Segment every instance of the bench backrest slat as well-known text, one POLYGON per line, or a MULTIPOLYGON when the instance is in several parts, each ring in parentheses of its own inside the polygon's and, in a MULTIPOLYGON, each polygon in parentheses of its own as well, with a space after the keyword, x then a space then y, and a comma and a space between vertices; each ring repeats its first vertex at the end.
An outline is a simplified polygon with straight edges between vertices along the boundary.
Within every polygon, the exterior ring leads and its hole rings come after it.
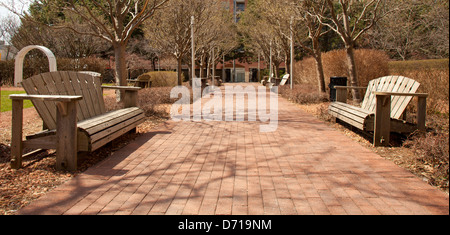
MULTIPOLYGON (((23 88, 28 94, 39 95, 78 95, 83 96, 83 99, 79 101, 77 106, 78 110, 77 115, 77 121, 81 121, 105 113, 105 108, 100 79, 87 74, 63 71, 59 71, 55 72, 52 72, 40 74, 24 80, 22 83, 23 88)), ((55 102, 32 101, 48 129, 56 129, 56 107, 55 102)))
MULTIPOLYGON (((412 79, 401 76, 388 76, 372 80, 369 82, 365 96, 363 102, 361 106, 362 108, 375 113, 376 103, 376 99, 373 93, 375 91, 395 92, 410 93, 415 93, 418 89, 421 84, 412 79)), ((412 96, 392 96, 391 101, 391 118, 398 119, 401 117, 407 106, 413 98, 412 96)))

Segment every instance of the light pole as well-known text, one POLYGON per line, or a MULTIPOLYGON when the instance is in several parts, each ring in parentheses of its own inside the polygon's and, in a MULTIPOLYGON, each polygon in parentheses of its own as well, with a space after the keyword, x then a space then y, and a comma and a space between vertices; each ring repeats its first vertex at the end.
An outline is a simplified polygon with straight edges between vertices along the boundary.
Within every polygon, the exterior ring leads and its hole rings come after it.
POLYGON ((192 81, 195 77, 195 48, 194 35, 194 31, 195 17, 193 16, 191 16, 191 46, 192 54, 191 58, 192 64, 192 81))
POLYGON ((293 83, 294 75, 293 71, 294 55, 294 45, 293 28, 293 16, 291 16, 290 25, 290 44, 291 42, 290 49, 290 85, 291 91, 293 88, 293 83))
MULTIPOLYGON (((234 59, 235 55, 234 53, 233 58, 233 71, 231 77, 231 82, 236 82, 236 66, 235 57, 234 59)), ((233 1, 234 6, 233 7, 233 12, 234 22, 236 25, 237 21, 237 4, 236 0, 233 1)))

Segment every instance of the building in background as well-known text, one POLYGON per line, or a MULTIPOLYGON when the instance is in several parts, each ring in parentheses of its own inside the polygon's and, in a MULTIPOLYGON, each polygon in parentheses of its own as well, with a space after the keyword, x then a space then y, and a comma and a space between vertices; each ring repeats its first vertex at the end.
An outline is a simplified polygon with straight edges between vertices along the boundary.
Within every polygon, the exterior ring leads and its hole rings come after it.
MULTIPOLYGON (((262 59, 258 64, 258 61, 254 62, 243 62, 236 60, 226 61, 225 64, 219 63, 216 68, 220 76, 226 76, 221 79, 225 82, 259 82, 258 71, 269 67, 262 59), (225 71, 222 74, 221 71, 225 71)), ((235 16, 235 21, 236 23, 240 20, 240 16, 246 9, 248 4, 248 0, 222 0, 224 3, 224 7, 232 11, 235 16)), ((285 69, 285 62, 280 65, 281 70, 285 69)))
POLYGON ((0 61, 4 61, 14 59, 18 51, 15 47, 10 45, 6 45, 4 41, 0 40, 0 61))

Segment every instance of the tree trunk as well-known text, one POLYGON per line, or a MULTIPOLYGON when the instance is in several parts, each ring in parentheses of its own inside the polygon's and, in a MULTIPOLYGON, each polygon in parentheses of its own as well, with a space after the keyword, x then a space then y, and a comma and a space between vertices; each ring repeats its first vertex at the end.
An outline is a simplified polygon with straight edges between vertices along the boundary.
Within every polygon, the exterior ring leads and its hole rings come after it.
POLYGON ((321 52, 316 52, 314 56, 313 56, 315 60, 316 66, 317 77, 319 89, 319 92, 321 92, 325 93, 326 91, 324 75, 323 66, 322 61, 321 52))
POLYGON ((114 43, 115 61, 115 75, 116 83, 121 86, 126 86, 127 84, 126 62, 126 57, 125 59, 126 53, 126 45, 123 43, 118 42, 120 43, 114 43))
POLYGON ((177 68, 177 72, 178 84, 180 86, 182 86, 183 81, 182 78, 182 57, 179 57, 177 60, 177 64, 178 64, 177 68))
POLYGON ((277 78, 278 78, 279 70, 280 63, 276 63, 278 64, 274 64, 274 77, 277 78))
POLYGON ((285 57, 286 75, 287 74, 291 74, 290 69, 290 57, 288 52, 285 57))
MULTIPOLYGON (((120 86, 127 86, 127 82, 126 63, 126 57, 125 59, 126 53, 126 43, 117 42, 113 44, 115 56, 115 76, 116 84, 120 86)), ((119 95, 117 100, 122 101, 124 96, 124 92, 119 92, 120 96, 119 95)))
MULTIPOLYGON (((346 47, 346 53, 348 69, 349 75, 350 85, 355 87, 358 86, 358 81, 357 77, 355 61, 354 56, 354 50, 353 45, 351 45, 346 47)), ((360 103, 361 101, 361 97, 359 89, 352 89, 353 101, 355 103, 360 103)))

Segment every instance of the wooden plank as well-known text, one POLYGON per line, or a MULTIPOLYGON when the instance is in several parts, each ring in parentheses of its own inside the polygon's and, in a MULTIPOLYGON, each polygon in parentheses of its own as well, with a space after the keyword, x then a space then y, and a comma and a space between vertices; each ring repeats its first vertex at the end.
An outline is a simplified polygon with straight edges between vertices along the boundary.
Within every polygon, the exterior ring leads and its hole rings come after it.
POLYGON ((330 114, 333 115, 339 115, 339 117, 343 117, 341 116, 347 117, 347 118, 352 120, 352 123, 356 123, 360 124, 364 123, 364 120, 369 116, 374 114, 368 114, 363 112, 359 112, 351 109, 350 108, 348 109, 336 106, 330 106, 329 109, 330 114))
MULTIPOLYGON (((397 81, 397 82, 390 92, 399 92, 403 90, 405 84, 406 84, 410 81, 408 78, 401 76, 400 76, 397 81)), ((397 108, 396 107, 396 106, 399 101, 400 97, 392 97, 391 100, 391 118, 393 114, 392 110, 397 108)))
POLYGON ((94 151, 99 148, 117 138, 135 128, 140 124, 146 120, 144 119, 142 119, 137 122, 133 123, 133 124, 122 129, 96 142, 91 144, 91 151, 94 151))
POLYGON ((390 96, 379 95, 375 96, 377 101, 375 117, 374 132, 373 147, 381 146, 388 146, 390 139, 390 112, 391 100, 390 96))
POLYGON ((84 121, 78 123, 78 127, 82 129, 89 129, 101 124, 105 122, 124 115, 134 112, 144 112, 135 106, 134 108, 122 109, 110 112, 99 116, 84 120, 84 121))
POLYGON ((61 91, 58 90, 51 74, 52 73, 45 73, 41 74, 43 80, 48 91, 48 95, 62 95, 61 91))
POLYGON ((80 130, 78 130, 77 135, 77 147, 78 151, 84 152, 88 152, 91 151, 90 147, 91 143, 89 138, 87 135, 87 134, 80 130))
POLYGON ((36 95, 18 94, 13 94, 15 95, 10 95, 10 99, 15 100, 37 100, 51 102, 49 101, 58 102, 68 102, 80 100, 84 97, 80 96, 75 96, 51 95, 36 95))
MULTIPOLYGON (((84 95, 81 89, 80 82, 75 72, 68 72, 67 75, 69 76, 69 80, 71 83, 73 88, 76 95, 80 95, 84 97, 84 95)), ((83 120, 90 118, 90 113, 87 108, 86 100, 84 99, 79 102, 80 106, 80 112, 84 113, 83 114, 83 120)))
POLYGON ((83 95, 84 99, 84 105, 85 103, 86 107, 84 107, 88 112, 89 113, 89 117, 93 117, 96 116, 95 113, 92 99, 91 99, 89 91, 87 85, 86 77, 84 76, 77 76, 80 74, 76 73, 70 73, 71 78, 72 76, 72 81, 74 80, 78 80, 79 82, 78 84, 80 88, 80 90, 83 95))
POLYGON ((343 117, 343 116, 347 118, 352 120, 352 123, 356 123, 363 124, 365 119, 368 116, 363 117, 353 114, 355 113, 350 113, 344 110, 343 110, 332 108, 329 109, 330 114, 334 116, 335 115, 339 115, 339 117, 343 117))
POLYGON ((46 131, 42 131, 31 135, 26 136, 26 138, 27 140, 32 139, 39 138, 52 135, 56 135, 56 130, 44 130, 46 131))
POLYGON ((347 93, 348 93, 347 89, 336 89, 336 100, 337 102, 341 102, 345 103, 347 100, 347 93))
POLYGON ((57 143, 57 136, 55 135, 47 135, 49 136, 44 136, 39 138, 35 138, 24 141, 24 148, 37 149, 56 149, 57 143))
POLYGON ((391 132, 404 133, 411 133, 417 130, 417 125, 401 120, 395 119, 391 119, 390 124, 390 128, 391 132))
POLYGON ((134 123, 136 123, 145 118, 145 116, 142 112, 140 115, 125 120, 117 124, 113 125, 109 125, 108 128, 102 129, 102 131, 100 132, 98 132, 90 137, 92 142, 96 142, 96 141, 112 134, 126 127, 127 126, 131 125, 134 123))
MULTIPOLYGON (((42 101, 43 106, 47 107, 41 111, 46 114, 42 117, 44 122, 49 129, 55 129, 56 127, 56 107, 54 102, 44 102, 42 101)), ((32 83, 35 88, 36 94, 41 95, 47 95, 49 94, 48 90, 45 86, 44 82, 41 75, 37 75, 37 76, 30 78, 32 83)))
POLYGON ((418 100, 418 105, 417 126, 418 130, 422 132, 426 132, 426 97, 419 97, 418 100))
POLYGON ((100 77, 93 77, 95 89, 96 89, 97 97, 100 108, 100 110, 101 114, 102 114, 106 113, 106 109, 105 107, 103 94, 103 90, 101 86, 102 86, 102 82, 100 77))
MULTIPOLYGON (((49 128, 52 128, 48 125, 53 125, 53 130, 56 126, 56 122, 52 124, 52 119, 46 106, 43 101, 39 100, 32 100, 32 102, 36 110, 46 126, 49 128)), ((33 81, 32 83, 32 78, 28 78, 30 79, 27 79, 22 82, 22 86, 28 95, 38 95, 38 93, 35 88, 33 81)))
POLYGON ((373 103, 374 103, 373 99, 374 99, 372 92, 376 87, 375 88, 375 83, 377 82, 376 78, 375 80, 371 80, 368 85, 364 99, 362 103, 361 108, 371 111, 374 111, 370 108, 372 104, 373 103))
MULTIPOLYGON (((387 77, 383 77, 376 79, 375 83, 374 83, 375 85, 372 91, 382 91, 385 86, 388 79, 387 77)), ((369 111, 374 112, 375 112, 376 108, 376 99, 375 95, 372 94, 371 98, 370 96, 370 105, 368 109, 369 111)))
POLYGON ((123 100, 124 106, 125 108, 134 107, 136 107, 138 104, 138 92, 136 91, 125 90, 124 101, 123 100))
POLYGON ((361 117, 363 116, 359 115, 355 115, 355 113, 349 112, 345 110, 333 108, 330 108, 329 111, 332 116, 336 115, 343 116, 344 116, 352 120, 357 123, 363 123, 365 118, 368 116, 361 117))
POLYGON ((365 118, 368 116, 355 115, 355 113, 349 112, 345 110, 333 108, 330 108, 329 111, 331 115, 337 114, 336 115, 344 116, 358 123, 363 123, 365 118))
POLYGON ((58 105, 57 120, 57 129, 56 136, 57 140, 56 151, 56 166, 57 170, 63 170, 76 171, 77 167, 77 138, 76 115, 77 110, 76 105, 76 101, 72 102, 66 103, 61 103, 61 105, 58 105), (65 115, 61 107, 65 105, 64 109, 68 111, 66 111, 67 115, 65 115))
POLYGON ((87 74, 79 73, 78 74, 79 79, 81 77, 86 81, 85 86, 86 84, 86 87, 90 102, 91 102, 93 110, 93 115, 96 116, 102 114, 99 104, 98 95, 97 95, 95 86, 94 82, 93 77, 87 74))
MULTIPOLYGON (((415 81, 408 78, 404 77, 402 83, 394 90, 392 91, 402 93, 407 93, 408 88, 407 87, 411 85, 415 82, 415 81)), ((393 110, 398 110, 398 106, 404 101, 404 98, 403 97, 395 96, 396 97, 392 97, 391 115, 395 114, 394 113, 393 110)))
POLYGON ((109 89, 124 90, 137 91, 143 89, 139 87, 123 86, 102 86, 102 88, 109 89))
POLYGON ((373 114, 374 113, 367 110, 348 104, 339 102, 334 102, 329 105, 331 106, 343 109, 347 109, 351 110, 355 112, 363 113, 367 115, 373 114))
POLYGON ((393 89, 397 83, 399 76, 390 76, 390 82, 389 86, 384 90, 386 91, 393 91, 393 89))
POLYGON ((332 115, 338 119, 339 119, 361 130, 364 130, 364 123, 362 122, 358 122, 346 116, 339 113, 335 113, 334 111, 330 110, 329 110, 331 115, 332 115))
POLYGON ((114 117, 115 118, 109 118, 102 120, 101 124, 93 125, 89 126, 89 128, 80 128, 85 130, 90 135, 92 135, 105 129, 109 128, 109 127, 130 119, 134 118, 134 117, 139 115, 143 115, 143 111, 137 110, 136 111, 128 113, 124 113, 123 115, 114 117))
MULTIPOLYGON (((413 97, 411 96, 401 96, 398 100, 397 102, 392 109, 391 116, 393 118, 398 119, 401 117, 407 106, 411 101, 413 97)), ((420 85, 421 84, 413 80, 412 81, 411 79, 412 83, 409 87, 406 93, 407 93, 411 94, 416 92, 420 85)), ((395 95, 398 96, 399 94, 395 95)))
POLYGON ((70 95, 63 83, 62 77, 60 72, 56 73, 50 73, 55 84, 57 91, 58 89, 58 94, 63 95, 70 95))
MULTIPOLYGON (((69 76, 68 72, 62 72, 58 73, 60 74, 62 81, 64 85, 65 89, 69 95, 76 95, 76 93, 69 76)), ((84 110, 81 105, 83 102, 81 101, 79 102, 77 102, 77 106, 78 110, 77 115, 77 121, 81 121, 85 119, 87 115, 84 114, 84 110)))
POLYGON ((11 169, 19 169, 22 165, 23 144, 22 140, 23 128, 23 100, 12 100, 12 126, 11 149, 11 169))

